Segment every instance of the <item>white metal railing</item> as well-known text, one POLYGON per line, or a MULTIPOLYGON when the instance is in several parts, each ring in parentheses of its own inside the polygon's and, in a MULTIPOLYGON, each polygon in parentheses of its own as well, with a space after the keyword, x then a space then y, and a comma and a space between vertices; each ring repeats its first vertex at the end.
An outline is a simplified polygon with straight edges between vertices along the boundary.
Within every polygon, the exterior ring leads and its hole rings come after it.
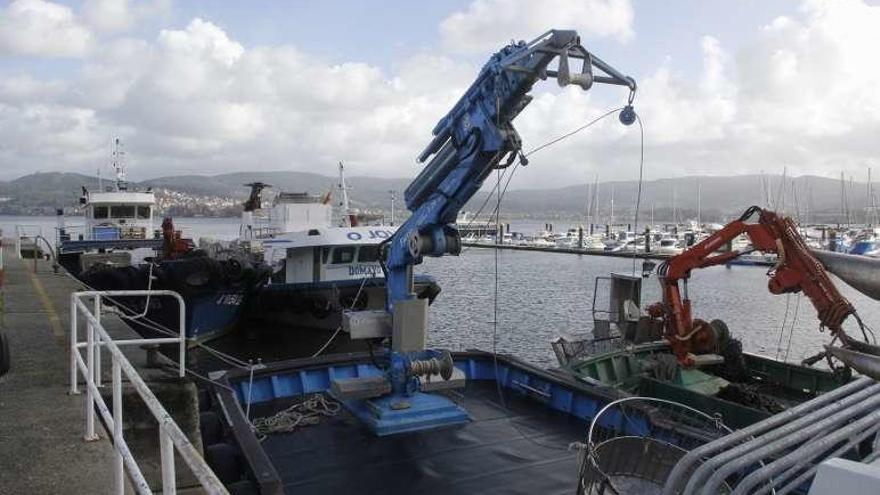
POLYGON ((62 242, 69 241, 103 241, 126 240, 143 240, 153 238, 155 235, 151 225, 132 224, 128 225, 124 224, 100 225, 92 226, 81 224, 75 225, 67 225, 55 227, 55 243, 60 246, 62 242))
POLYGON ((19 259, 23 258, 21 257, 22 238, 33 242, 35 250, 36 248, 36 242, 35 237, 42 235, 42 226, 38 225, 23 224, 15 225, 15 251, 19 259))
POLYGON ((104 420, 116 451, 114 467, 115 493, 125 494, 124 474, 126 469, 136 493, 147 494, 153 493, 122 435, 122 379, 123 373, 159 424, 162 494, 176 494, 174 454, 176 450, 206 491, 211 494, 227 494, 225 487, 152 392, 119 348, 128 345, 175 343, 179 344, 179 376, 184 377, 186 344, 185 329, 185 302, 177 292, 165 290, 132 290, 127 291, 85 291, 72 293, 70 304, 70 394, 78 394, 78 373, 82 374, 85 382, 86 402, 85 439, 89 442, 98 438, 95 432, 95 408, 97 407, 104 420), (172 297, 179 303, 179 336, 144 339, 113 340, 101 324, 101 308, 105 297, 117 298, 148 295, 152 297, 172 297), (103 347, 110 353, 112 366, 112 413, 100 393, 101 379, 101 351, 103 347), (86 341, 79 342, 77 327, 80 314, 86 321, 86 341), (91 299, 93 303, 92 311, 83 300, 91 299), (80 352, 83 347, 86 352, 85 360, 80 352))

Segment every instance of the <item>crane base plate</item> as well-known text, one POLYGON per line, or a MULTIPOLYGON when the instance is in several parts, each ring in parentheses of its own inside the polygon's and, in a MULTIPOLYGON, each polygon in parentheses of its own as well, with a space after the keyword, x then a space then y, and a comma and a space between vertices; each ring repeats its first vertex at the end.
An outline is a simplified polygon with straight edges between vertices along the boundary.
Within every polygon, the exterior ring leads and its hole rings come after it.
POLYGON ((343 405, 378 436, 383 436, 407 432, 419 431, 469 422, 471 419, 465 410, 443 395, 418 392, 410 396, 398 395, 387 395, 382 397, 364 400, 339 400, 343 405))

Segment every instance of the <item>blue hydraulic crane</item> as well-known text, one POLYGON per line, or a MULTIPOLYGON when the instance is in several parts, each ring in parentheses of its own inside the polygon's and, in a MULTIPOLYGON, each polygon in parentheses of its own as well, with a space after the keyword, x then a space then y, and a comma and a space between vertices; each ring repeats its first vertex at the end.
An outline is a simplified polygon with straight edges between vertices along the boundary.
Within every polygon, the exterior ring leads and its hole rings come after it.
POLYGON ((533 98, 528 94, 537 81, 555 78, 561 87, 572 85, 588 90, 596 83, 624 86, 629 89, 628 103, 618 116, 623 124, 630 125, 637 119, 632 104, 636 89, 635 80, 617 71, 584 48, 577 33, 571 30, 552 30, 528 43, 521 41, 507 45, 491 57, 469 88, 452 109, 433 129, 433 139, 418 157, 420 163, 427 162, 423 170, 405 191, 405 202, 412 215, 382 247, 381 253, 386 273, 386 311, 370 314, 349 313, 345 320, 352 337, 391 335, 386 355, 388 364, 382 377, 336 380, 332 390, 349 408, 380 435, 468 421, 466 412, 441 395, 425 392, 439 389, 456 374, 448 351, 424 350, 427 322, 427 303, 413 295, 413 266, 421 263, 425 256, 459 255, 461 248, 460 235, 452 225, 462 207, 479 189, 491 171, 512 165, 517 158, 525 165, 527 161, 522 151, 522 142, 512 122, 533 98), (581 61, 580 71, 572 70, 571 60, 581 61), (555 71, 547 68, 556 58, 559 62, 555 71))

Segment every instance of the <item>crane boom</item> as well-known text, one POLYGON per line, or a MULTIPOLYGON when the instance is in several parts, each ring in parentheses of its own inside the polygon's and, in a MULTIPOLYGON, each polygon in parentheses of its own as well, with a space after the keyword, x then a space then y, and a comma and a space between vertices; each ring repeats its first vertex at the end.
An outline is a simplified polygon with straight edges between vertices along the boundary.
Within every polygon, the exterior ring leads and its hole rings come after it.
POLYGON ((405 191, 405 202, 412 215, 395 233, 389 244, 385 264, 387 271, 387 309, 392 313, 395 302, 413 297, 411 289, 412 266, 421 263, 424 256, 440 256, 460 253, 460 238, 452 225, 462 207, 481 187, 485 179, 493 170, 511 165, 518 155, 526 164, 521 152, 522 142, 512 122, 533 98, 528 93, 536 82, 554 76, 560 86, 576 85, 587 91, 595 82, 628 87, 630 91, 629 105, 621 115, 621 120, 630 125, 635 117, 631 104, 637 85, 632 78, 623 75, 584 49, 575 31, 551 30, 529 43, 521 42, 510 44, 492 56, 463 96, 433 129, 433 139, 417 158, 427 165, 405 191), (569 62, 572 58, 582 60, 581 72, 573 73, 569 62), (557 70, 549 70, 548 65, 558 57, 560 62, 557 70), (602 74, 593 74, 593 68, 598 69, 602 74))
POLYGON ((487 176, 494 170, 511 166, 518 157, 525 166, 521 140, 512 122, 531 101, 530 91, 536 82, 554 77, 561 87, 573 85, 587 91, 595 83, 618 85, 629 89, 629 101, 618 116, 623 124, 630 125, 637 119, 632 106, 636 85, 632 78, 623 75, 585 49, 575 31, 551 30, 529 43, 521 41, 507 45, 491 57, 462 97, 433 129, 433 138, 418 157, 418 162, 427 164, 405 191, 405 205, 413 213, 379 249, 386 278, 385 312, 344 312, 344 326, 354 338, 386 337, 384 379, 366 378, 334 381, 330 389, 357 416, 380 435, 468 421, 466 412, 447 398, 424 392, 425 388, 447 387, 455 372, 449 351, 425 349, 428 305, 413 294, 413 266, 422 262, 425 256, 458 255, 461 249, 460 235, 453 225, 461 208, 479 190, 487 176), (571 60, 581 61, 580 71, 572 70, 571 60), (559 63, 555 70, 548 67, 557 58, 559 63))
POLYGON ((706 239, 663 263, 658 269, 658 278, 662 288, 663 301, 650 306, 647 311, 651 317, 662 320, 666 337, 679 361, 685 365, 693 364, 692 353, 710 353, 718 344, 718 330, 706 321, 692 318, 691 304, 687 294, 687 282, 692 270, 726 263, 745 253, 739 251, 717 252, 721 247, 740 235, 747 235, 754 250, 777 254, 777 263, 769 273, 768 290, 774 294, 803 292, 815 308, 821 325, 846 342, 847 338, 841 329, 844 320, 855 313, 853 306, 837 289, 823 266, 812 254, 790 218, 753 206, 740 217, 706 239), (747 222, 756 212, 759 218, 755 224, 747 222), (685 290, 682 297, 680 282, 685 290))

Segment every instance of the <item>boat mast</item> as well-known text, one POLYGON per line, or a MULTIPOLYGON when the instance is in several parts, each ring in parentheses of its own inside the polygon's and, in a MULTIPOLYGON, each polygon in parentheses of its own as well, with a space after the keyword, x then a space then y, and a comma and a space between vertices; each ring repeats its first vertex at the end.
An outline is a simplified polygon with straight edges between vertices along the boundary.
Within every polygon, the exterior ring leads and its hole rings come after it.
POLYGON ((339 169, 339 179, 337 187, 340 192, 340 201, 339 206, 342 213, 342 218, 340 222, 340 226, 345 226, 346 221, 352 227, 357 225, 357 221, 354 215, 350 210, 349 198, 347 192, 349 188, 345 183, 344 166, 341 160, 338 165, 339 169))
POLYGON ((112 166, 116 173, 116 191, 123 191, 127 190, 126 175, 124 161, 124 153, 120 140, 117 136, 115 139, 115 146, 112 155, 112 166))
POLYGON ((698 230, 702 226, 701 219, 701 182, 699 178, 697 178, 697 190, 698 194, 697 203, 697 224, 698 230))
POLYGON ((610 198, 610 215, 609 224, 613 229, 614 223, 614 187, 613 183, 609 186, 611 187, 610 198))
POLYGON ((395 217, 394 219, 395 207, 395 190, 389 190, 390 198, 390 225, 394 227, 395 217))

